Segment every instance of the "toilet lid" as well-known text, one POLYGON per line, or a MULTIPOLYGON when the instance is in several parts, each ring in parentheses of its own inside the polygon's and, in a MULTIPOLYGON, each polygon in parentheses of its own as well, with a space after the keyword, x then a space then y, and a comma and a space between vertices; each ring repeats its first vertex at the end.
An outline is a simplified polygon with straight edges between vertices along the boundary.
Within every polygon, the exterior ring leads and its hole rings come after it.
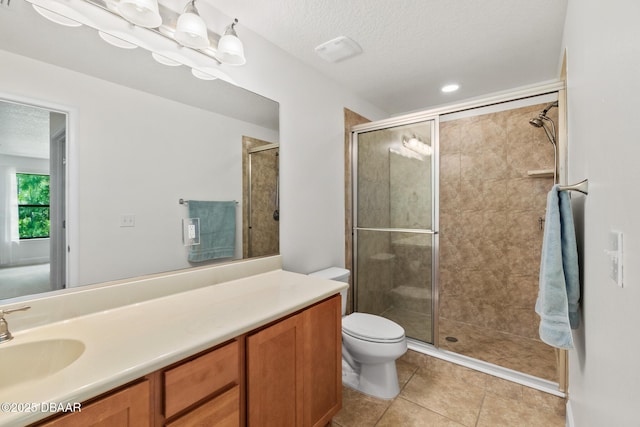
POLYGON ((396 342, 405 338, 405 330, 396 323, 388 319, 378 316, 365 313, 352 313, 342 319, 342 330, 349 335, 363 340, 379 342, 396 342))

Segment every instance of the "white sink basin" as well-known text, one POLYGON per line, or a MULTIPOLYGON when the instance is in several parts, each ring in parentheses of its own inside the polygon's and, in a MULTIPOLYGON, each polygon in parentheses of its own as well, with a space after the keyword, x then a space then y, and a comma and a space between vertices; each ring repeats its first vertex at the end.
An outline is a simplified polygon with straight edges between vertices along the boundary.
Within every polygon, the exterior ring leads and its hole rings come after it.
POLYGON ((70 339, 52 339, 8 346, 4 347, 0 344, 0 388, 8 387, 20 383, 43 378, 58 372, 71 364, 81 356, 85 349, 85 345, 81 341, 70 339))

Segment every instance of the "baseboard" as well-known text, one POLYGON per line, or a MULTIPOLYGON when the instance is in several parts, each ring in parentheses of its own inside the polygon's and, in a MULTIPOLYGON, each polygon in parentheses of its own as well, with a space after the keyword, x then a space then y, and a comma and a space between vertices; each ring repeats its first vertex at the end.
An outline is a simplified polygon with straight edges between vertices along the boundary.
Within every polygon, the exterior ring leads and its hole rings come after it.
POLYGON ((572 410, 571 402, 568 398, 567 400, 566 409, 566 427, 575 427, 572 410))

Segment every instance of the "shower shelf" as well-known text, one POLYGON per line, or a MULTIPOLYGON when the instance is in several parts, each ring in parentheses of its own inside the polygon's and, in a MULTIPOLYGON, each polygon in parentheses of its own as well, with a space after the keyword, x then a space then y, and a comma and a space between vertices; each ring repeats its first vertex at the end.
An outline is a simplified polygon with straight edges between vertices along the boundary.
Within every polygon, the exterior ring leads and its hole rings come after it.
POLYGON ((549 177, 553 178, 554 174, 554 170, 552 169, 542 169, 540 170, 531 170, 527 172, 527 176, 534 178, 549 178, 549 177))

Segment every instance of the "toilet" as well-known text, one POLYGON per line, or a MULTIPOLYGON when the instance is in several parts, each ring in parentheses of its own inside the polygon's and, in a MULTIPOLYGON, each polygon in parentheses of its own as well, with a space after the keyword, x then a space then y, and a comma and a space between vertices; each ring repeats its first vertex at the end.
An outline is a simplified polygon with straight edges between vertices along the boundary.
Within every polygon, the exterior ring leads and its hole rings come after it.
MULTIPOLYGON (((355 313, 345 316, 346 311, 347 289, 341 292, 342 302, 342 376, 344 385, 371 396, 386 399, 393 399, 399 394, 399 387, 396 366, 396 360, 407 351, 407 342, 404 329, 396 323, 380 316, 363 313, 355 313)), ((309 274, 311 276, 348 283, 350 271, 339 267, 331 267, 309 274)))

